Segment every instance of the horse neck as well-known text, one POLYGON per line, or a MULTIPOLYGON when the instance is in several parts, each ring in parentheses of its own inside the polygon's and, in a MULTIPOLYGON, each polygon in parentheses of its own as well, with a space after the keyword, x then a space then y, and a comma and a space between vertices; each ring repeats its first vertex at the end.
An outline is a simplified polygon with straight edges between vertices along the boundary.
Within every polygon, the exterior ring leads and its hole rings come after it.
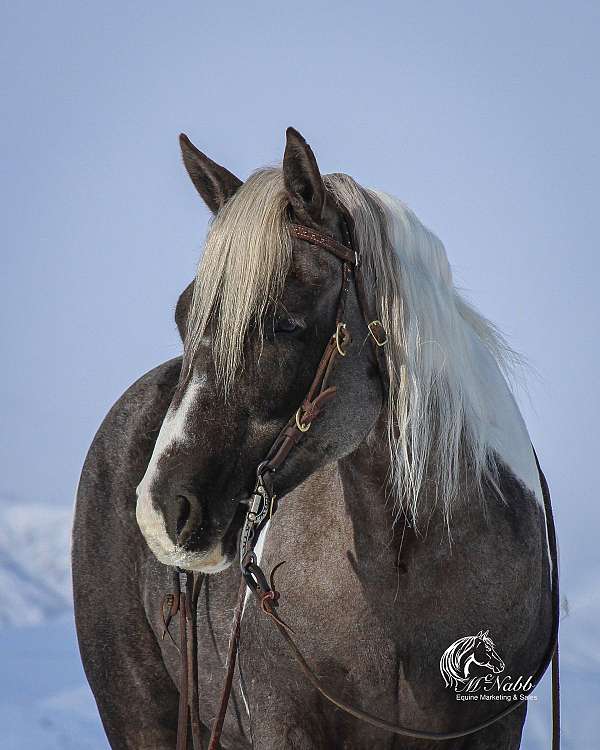
POLYGON ((396 581, 403 524, 394 524, 395 511, 392 499, 386 495, 386 479, 389 473, 390 462, 384 414, 372 431, 353 453, 338 461, 338 471, 343 494, 344 510, 349 519, 352 532, 352 546, 355 563, 361 570, 365 578, 378 578, 382 583, 390 576, 396 581))
MULTIPOLYGON (((389 451, 385 431, 385 419, 382 415, 372 430, 354 452, 338 461, 338 467, 347 507, 350 511, 355 509, 369 516, 376 507, 386 505, 385 486, 390 467, 389 451)), ((391 516, 389 507, 387 515, 391 516)))
POLYGON ((409 511, 391 494, 388 479, 390 475, 390 454, 387 430, 388 415, 385 409, 369 434, 353 453, 339 461, 337 466, 343 497, 344 510, 349 519, 352 532, 354 551, 357 561, 364 569, 365 579, 370 578, 376 579, 375 587, 385 587, 393 584, 394 596, 400 575, 404 572, 406 563, 415 549, 423 546, 425 539, 444 539, 447 532, 443 510, 430 488, 436 486, 430 477, 426 475, 419 501, 418 529, 411 521, 409 511))

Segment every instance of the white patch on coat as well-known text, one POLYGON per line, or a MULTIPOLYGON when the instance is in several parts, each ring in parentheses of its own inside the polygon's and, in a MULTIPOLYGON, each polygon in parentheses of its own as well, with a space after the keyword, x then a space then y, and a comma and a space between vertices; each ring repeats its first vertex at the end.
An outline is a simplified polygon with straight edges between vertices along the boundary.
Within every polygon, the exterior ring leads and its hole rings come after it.
MULTIPOLYGON (((267 534, 271 522, 269 519, 262 530, 254 548, 254 552, 258 565, 260 565, 261 561, 267 534)), ((251 593, 249 588, 247 588, 243 605, 242 614, 242 619, 244 614, 247 603, 251 593)))
POLYGON ((546 514, 540 477, 529 433, 514 397, 491 354, 479 343, 477 343, 476 354, 480 364, 480 372, 487 400, 486 442, 498 455, 514 476, 518 480, 533 494, 542 511, 545 522, 544 529, 550 574, 552 576, 552 558, 550 552, 546 514))
MULTIPOLYGON (((265 525, 258 539, 254 549, 255 556, 259 565, 261 561, 267 534, 271 521, 269 520, 265 525)), ((240 678, 239 683, 240 687, 240 691, 248 717, 250 718, 250 711, 248 702, 244 691, 240 671, 240 678)), ((251 593, 247 587, 243 604, 241 620, 243 620, 244 615, 247 603, 251 593)))
POLYGON ((485 435, 485 442, 495 451, 517 479, 534 494, 539 504, 543 507, 543 498, 539 475, 528 431, 516 402, 497 364, 487 349, 473 337, 473 351, 478 363, 478 371, 481 384, 480 390, 484 403, 480 406, 487 418, 483 428, 485 435))

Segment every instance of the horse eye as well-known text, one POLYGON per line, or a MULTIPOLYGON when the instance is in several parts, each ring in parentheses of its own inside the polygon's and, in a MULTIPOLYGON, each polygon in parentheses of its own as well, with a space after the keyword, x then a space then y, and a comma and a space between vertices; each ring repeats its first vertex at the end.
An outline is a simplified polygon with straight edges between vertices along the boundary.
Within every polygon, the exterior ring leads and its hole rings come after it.
POLYGON ((300 327, 298 323, 294 320, 290 318, 279 318, 274 321, 274 331, 277 333, 291 333, 295 331, 300 327))

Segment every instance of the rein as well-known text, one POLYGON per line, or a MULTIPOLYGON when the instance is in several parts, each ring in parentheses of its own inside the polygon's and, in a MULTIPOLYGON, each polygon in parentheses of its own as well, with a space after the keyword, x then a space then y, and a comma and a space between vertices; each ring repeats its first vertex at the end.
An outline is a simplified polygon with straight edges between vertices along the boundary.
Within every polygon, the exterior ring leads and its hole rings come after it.
MULTIPOLYGON (((354 283, 360 308, 382 379, 386 382, 386 370, 383 348, 388 340, 382 323, 371 314, 359 253, 352 247, 351 232, 345 227, 345 244, 303 225, 291 224, 290 231, 295 237, 322 248, 342 260, 341 281, 336 318, 336 327, 326 346, 307 394, 274 441, 264 459, 257 468, 255 487, 247 503, 248 508, 239 541, 239 558, 242 577, 231 630, 224 685, 217 715, 214 721, 208 750, 217 750, 232 686, 246 586, 254 594, 261 610, 275 625, 308 681, 330 703, 356 718, 393 734, 433 741, 441 741, 459 738, 478 732, 510 714, 526 700, 527 696, 515 701, 488 720, 463 730, 441 733, 408 728, 388 722, 344 702, 328 691, 304 657, 293 638, 291 629, 279 616, 276 610, 280 596, 273 584, 273 571, 269 581, 260 566, 254 551, 254 547, 263 528, 277 510, 277 498, 273 491, 273 476, 322 412, 324 407, 336 395, 336 387, 328 384, 338 359, 346 356, 351 334, 344 320, 351 279, 354 283)), ((543 660, 533 676, 528 695, 536 686, 552 662, 552 750, 560 749, 560 700, 558 655, 559 593, 558 567, 555 529, 548 485, 534 450, 542 490, 551 563, 552 611, 551 637, 543 660)), ((190 594, 181 589, 178 601, 181 638, 181 670, 180 703, 177 733, 177 750, 187 747, 188 688, 190 669, 189 649, 186 644, 190 594)), ((197 681, 194 677, 197 662, 192 662, 192 726, 194 730, 194 709, 197 713, 197 681)), ((194 750, 203 749, 199 731, 193 731, 194 750)), ((192 630, 192 643, 196 643, 196 626, 192 630)), ((172 605, 169 619, 178 611, 172 605)), ((196 598, 191 619, 194 624, 196 598)), ((166 633, 169 624, 163 617, 166 633)))

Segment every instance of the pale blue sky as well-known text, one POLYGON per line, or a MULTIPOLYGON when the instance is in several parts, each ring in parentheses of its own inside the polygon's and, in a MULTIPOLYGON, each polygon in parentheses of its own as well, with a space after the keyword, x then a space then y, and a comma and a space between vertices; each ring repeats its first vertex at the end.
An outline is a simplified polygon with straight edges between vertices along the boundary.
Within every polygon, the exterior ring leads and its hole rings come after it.
POLYGON ((598 277, 599 65, 600 5, 595 2, 416 2, 191 3, 79 2, 2 4, 1 16, 2 185, 0 189, 3 239, 2 393, 4 405, 0 490, 21 497, 71 503, 84 454, 103 415, 128 384, 150 367, 180 352, 171 312, 177 296, 194 273, 208 218, 180 163, 177 136, 183 129, 200 148, 243 178, 255 167, 281 159, 285 126, 295 125, 313 146, 323 171, 346 171, 364 184, 398 194, 445 243, 457 280, 474 303, 506 332, 514 346, 527 356, 540 377, 529 377, 530 401, 520 401, 553 492, 567 587, 585 588, 588 565, 597 558, 598 506, 595 480, 598 446, 598 277))

